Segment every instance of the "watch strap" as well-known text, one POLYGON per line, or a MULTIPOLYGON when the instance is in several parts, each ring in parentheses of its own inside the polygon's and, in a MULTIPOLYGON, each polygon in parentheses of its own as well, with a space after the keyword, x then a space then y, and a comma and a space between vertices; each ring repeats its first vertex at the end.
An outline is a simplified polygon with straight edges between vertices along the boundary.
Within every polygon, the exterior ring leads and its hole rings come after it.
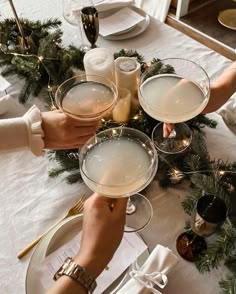
POLYGON ((54 276, 54 280, 58 280, 61 276, 65 275, 70 277, 78 282, 91 293, 93 292, 97 285, 97 284, 94 277, 84 268, 74 262, 71 257, 68 257, 64 262, 57 272, 56 272, 54 276))

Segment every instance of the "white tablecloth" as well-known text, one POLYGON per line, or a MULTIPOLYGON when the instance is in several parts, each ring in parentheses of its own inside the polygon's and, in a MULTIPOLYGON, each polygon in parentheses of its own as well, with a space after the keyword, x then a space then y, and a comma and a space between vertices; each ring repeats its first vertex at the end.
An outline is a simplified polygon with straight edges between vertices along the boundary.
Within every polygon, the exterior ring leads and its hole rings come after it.
MULTIPOLYGON (((20 152, 0 155, 0 230, 1 234, 0 243, 0 279, 1 283, 0 290, 1 294, 20 294, 25 293, 24 280, 31 253, 26 256, 20 261, 16 258, 16 254, 47 228, 54 224, 76 200, 81 192, 81 185, 77 184, 71 186, 66 184, 61 177, 50 179, 47 174, 49 164, 46 157, 37 158, 28 152, 20 152)), ((230 61, 170 27, 153 19, 146 32, 135 38, 124 41, 109 41, 99 38, 98 45, 112 48, 115 52, 122 48, 135 49, 145 56, 146 61, 153 58, 181 57, 188 58, 201 64, 209 74, 212 81, 230 64, 230 61)), ((174 188, 163 190, 159 187, 157 181, 153 181, 147 189, 147 197, 151 200, 154 210, 154 215, 151 223, 141 234, 151 250, 159 243, 172 249, 176 254, 175 241, 179 233, 183 231, 185 222, 188 218, 181 207, 181 200, 189 193, 185 185, 178 185, 174 188)), ((169 283, 162 293, 175 294, 197 294, 201 293, 208 294, 219 294, 218 281, 225 274, 220 270, 203 275, 199 274, 194 265, 181 259, 179 263, 169 277, 169 283)), ((61 16, 61 1, 53 0, 49 1, 19 0, 14 2, 20 16, 35 19, 44 19, 50 17, 61 17, 65 33, 63 38, 65 45, 73 42, 78 44, 78 40, 74 37, 77 29, 64 21, 61 16)), ((220 116, 213 114, 211 116, 220 123, 216 130, 206 129, 206 140, 212 158, 221 158, 232 161, 236 159, 236 138, 225 125, 220 116)), ((7 2, 0 6, 2 16, 13 16, 7 2)), ((16 96, 19 91, 19 84, 14 84, 10 89, 10 93, 16 96)))

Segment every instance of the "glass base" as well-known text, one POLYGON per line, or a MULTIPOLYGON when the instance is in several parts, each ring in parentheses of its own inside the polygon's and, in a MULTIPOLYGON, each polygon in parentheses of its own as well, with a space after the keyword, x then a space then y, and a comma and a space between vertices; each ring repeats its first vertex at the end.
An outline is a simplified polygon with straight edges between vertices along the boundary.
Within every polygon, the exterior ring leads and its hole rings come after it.
POLYGON ((135 194, 129 197, 129 200, 127 205, 126 218, 126 223, 125 232, 136 232, 141 230, 145 228, 149 223, 153 215, 153 211, 152 206, 149 200, 144 196, 138 193, 135 194))
POLYGON ((176 248, 180 256, 186 260, 192 262, 196 261, 200 254, 207 249, 207 245, 205 240, 204 238, 197 235, 192 232, 186 232, 179 235, 179 236, 176 241, 176 248))
POLYGON ((192 138, 192 134, 190 128, 184 123, 178 123, 174 125, 174 130, 170 133, 169 137, 165 138, 163 136, 163 123, 159 123, 153 130, 152 135, 152 139, 154 143, 156 148, 163 153, 172 154, 180 153, 187 149, 191 142, 192 138))

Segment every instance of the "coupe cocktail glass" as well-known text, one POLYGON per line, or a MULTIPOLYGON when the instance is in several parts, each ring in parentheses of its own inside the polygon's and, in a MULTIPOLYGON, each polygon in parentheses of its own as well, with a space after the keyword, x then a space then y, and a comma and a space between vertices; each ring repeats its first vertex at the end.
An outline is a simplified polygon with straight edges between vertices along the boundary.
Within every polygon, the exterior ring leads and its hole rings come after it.
POLYGON ((157 149, 163 152, 172 154, 182 152, 190 145, 192 136, 190 129, 184 122, 193 118, 204 110, 209 100, 210 88, 210 83, 208 75, 202 67, 190 60, 179 58, 168 58, 160 61, 147 69, 142 76, 139 89, 139 100, 141 105, 145 112, 153 118, 162 122, 175 124, 175 128, 167 139, 163 137, 163 123, 159 123, 153 130, 152 137, 154 143, 157 149))
POLYGON ((131 228, 127 231, 137 231, 144 228, 149 222, 152 216, 152 208, 150 203, 147 198, 137 193, 146 187, 152 180, 156 173, 158 164, 157 152, 153 143, 147 135, 135 129, 124 127, 118 127, 105 130, 97 134, 89 140, 87 142, 80 151, 80 165, 81 175, 86 185, 93 191, 104 196, 113 198, 130 197, 131 202, 135 201, 136 213, 127 216, 127 225, 131 228))
POLYGON ((82 75, 75 76, 67 80, 60 85, 57 90, 55 96, 56 103, 59 108, 66 114, 72 117, 82 120, 98 120, 105 116, 109 112, 113 109, 117 101, 118 93, 117 89, 114 83, 108 79, 104 77, 96 75, 92 75, 80 74, 82 75))

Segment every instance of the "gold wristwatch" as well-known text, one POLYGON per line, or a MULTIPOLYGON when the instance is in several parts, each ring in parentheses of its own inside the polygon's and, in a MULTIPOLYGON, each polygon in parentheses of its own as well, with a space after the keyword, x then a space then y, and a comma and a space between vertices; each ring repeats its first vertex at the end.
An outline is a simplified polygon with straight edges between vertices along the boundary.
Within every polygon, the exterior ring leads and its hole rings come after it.
POLYGON ((64 262, 57 272, 56 272, 54 276, 54 280, 55 280, 59 279, 62 275, 66 275, 79 282, 83 287, 87 289, 89 293, 93 292, 97 285, 95 279, 90 273, 86 271, 86 269, 80 266, 73 261, 71 257, 68 257, 64 262))

